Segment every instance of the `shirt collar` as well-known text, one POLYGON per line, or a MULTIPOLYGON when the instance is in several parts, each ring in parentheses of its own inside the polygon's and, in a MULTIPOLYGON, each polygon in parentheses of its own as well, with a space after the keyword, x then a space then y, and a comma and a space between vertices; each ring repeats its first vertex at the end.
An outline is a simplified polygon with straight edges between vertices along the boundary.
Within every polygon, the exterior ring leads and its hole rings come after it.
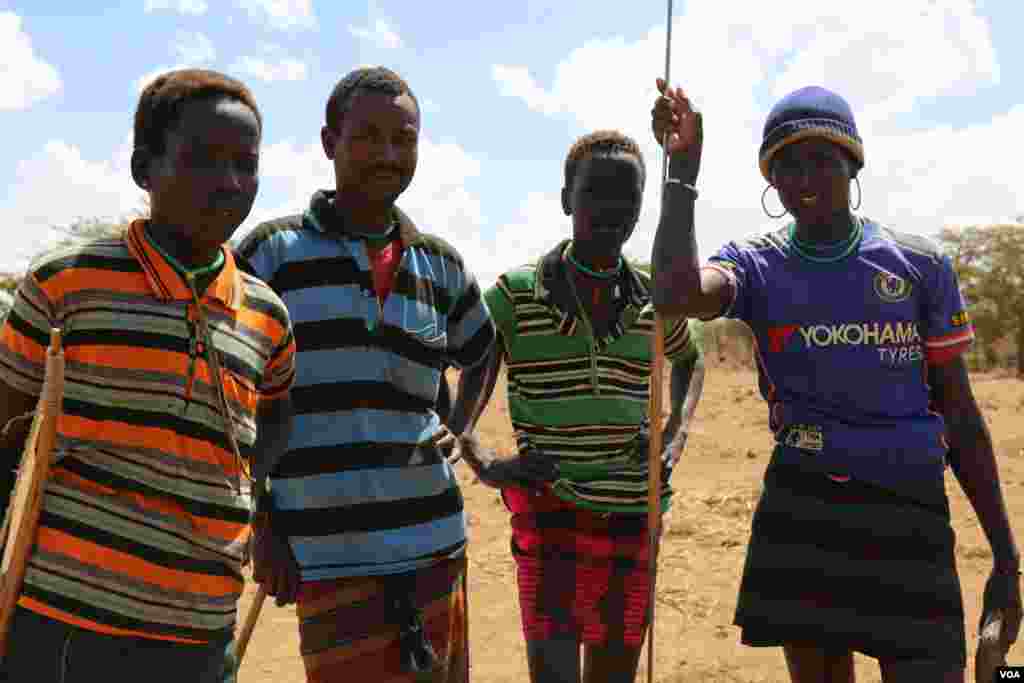
MULTIPOLYGON (((566 239, 558 243, 556 247, 543 256, 538 265, 538 276, 535 280, 534 297, 538 301, 561 308, 567 308, 561 302, 572 301, 572 296, 566 279, 568 275, 564 263, 563 255, 571 240, 566 239)), ((627 305, 641 310, 650 301, 650 293, 647 283, 628 260, 624 261, 623 273, 619 283, 627 300, 627 305)), ((570 308, 574 311, 575 307, 574 303, 570 308)))
MULTIPOLYGON (((165 301, 192 300, 192 294, 184 279, 147 239, 144 233, 146 219, 135 219, 126 234, 126 242, 129 250, 143 268, 148 284, 157 298, 165 301)), ((225 260, 221 271, 202 295, 202 299, 214 299, 230 310, 237 310, 241 307, 244 291, 240 273, 231 250, 222 244, 221 248, 225 260)))
MULTIPOLYGON (((312 196, 309 207, 303 215, 303 223, 322 234, 329 235, 338 235, 348 237, 346 227, 343 220, 334 207, 336 191, 332 190, 319 190, 312 196)), ((393 210, 399 222, 399 235, 403 245, 411 245, 421 239, 421 234, 411 219, 398 207, 394 205, 393 210)))
MULTIPOLYGON (((571 336, 575 334, 578 322, 577 305, 567 280, 569 276, 563 256, 571 241, 567 239, 558 243, 553 249, 543 256, 538 264, 534 287, 534 297, 536 301, 552 308, 560 317, 559 332, 564 335, 571 336)), ((635 321, 644 307, 649 303, 651 297, 648 286, 641 274, 626 260, 618 284, 621 289, 620 294, 624 300, 619 319, 614 324, 606 337, 598 341, 600 345, 605 345, 621 336, 635 321)))

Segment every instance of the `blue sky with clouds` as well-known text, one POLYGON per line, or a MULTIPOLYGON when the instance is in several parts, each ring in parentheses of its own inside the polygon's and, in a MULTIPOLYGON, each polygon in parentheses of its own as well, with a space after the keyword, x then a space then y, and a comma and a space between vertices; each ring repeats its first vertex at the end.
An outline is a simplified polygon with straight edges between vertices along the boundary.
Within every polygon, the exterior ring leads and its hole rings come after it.
MULTIPOLYGON (((265 118, 259 199, 240 234, 262 219, 301 210, 313 190, 333 184, 318 142, 324 103, 335 82, 355 65, 382 63, 404 74, 424 107, 420 165, 412 186, 400 202, 428 229, 452 240, 487 284, 500 272, 534 257, 570 230, 558 202, 563 157, 574 138, 596 128, 617 127, 642 142, 651 178, 657 178, 661 158, 648 129, 655 77, 663 71, 665 4, 566 0, 522 0, 504 3, 390 0, 123 0, 119 2, 39 0, 0 3, 0 126, 5 131, 0 159, 0 224, 5 228, 0 271, 17 271, 56 234, 48 226, 65 225, 78 217, 125 215, 142 203, 128 172, 132 116, 141 85, 156 72, 178 66, 204 66, 229 72, 252 86, 265 118)), ((687 87, 705 114, 706 141, 697 214, 700 249, 705 256, 723 242, 772 225, 760 211, 761 180, 755 163, 763 117, 776 99, 800 85, 820 84, 844 94, 855 109, 866 147, 863 212, 902 230, 930 234, 946 223, 1000 220, 1024 213, 1024 189, 1019 168, 1024 152, 1024 46, 1019 35, 1024 3, 1013 0, 862 0, 856 3, 827 0, 676 0, 672 79, 687 87)), ((658 184, 649 182, 640 226, 626 251, 646 261, 657 213, 658 184)))

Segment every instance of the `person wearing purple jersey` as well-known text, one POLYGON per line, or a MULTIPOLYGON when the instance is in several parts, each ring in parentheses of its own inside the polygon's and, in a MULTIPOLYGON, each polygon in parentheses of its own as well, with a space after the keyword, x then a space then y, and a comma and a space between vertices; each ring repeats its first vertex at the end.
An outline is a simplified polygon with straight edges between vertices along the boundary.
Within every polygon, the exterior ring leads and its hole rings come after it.
POLYGON ((962 355, 974 336, 950 260, 927 238, 901 233, 851 210, 850 189, 864 163, 864 147, 848 103, 840 96, 821 87, 801 88, 778 101, 768 116, 759 155, 760 170, 792 219, 784 228, 724 245, 703 269, 699 265, 694 232, 695 186, 702 152, 702 119, 683 91, 658 80, 660 95, 652 112, 654 134, 667 144, 671 164, 652 256, 654 306, 663 316, 730 317, 747 322, 755 336, 759 385, 766 401, 776 443, 754 518, 735 616, 744 645, 782 647, 794 683, 854 681, 852 651, 877 658, 885 683, 921 681, 963 682, 966 662, 964 615, 943 473, 948 463, 976 512, 992 548, 994 564, 983 595, 982 624, 1002 612, 1007 647, 1017 639, 1021 617, 1019 554, 1006 512, 990 435, 975 401, 962 355))

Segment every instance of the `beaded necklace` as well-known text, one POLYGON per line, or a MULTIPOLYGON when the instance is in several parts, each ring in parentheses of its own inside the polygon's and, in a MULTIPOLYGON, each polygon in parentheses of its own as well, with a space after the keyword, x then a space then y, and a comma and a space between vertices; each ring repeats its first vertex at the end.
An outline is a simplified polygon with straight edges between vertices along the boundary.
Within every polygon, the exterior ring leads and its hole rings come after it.
MULTIPOLYGON (((613 268, 600 271, 592 270, 578 261, 572 254, 572 243, 564 252, 566 259, 579 271, 584 274, 597 280, 608 281, 618 278, 622 271, 624 266, 624 259, 620 254, 617 265, 613 268)), ((599 305, 601 298, 601 287, 595 287, 592 294, 592 302, 594 306, 599 305)))
POLYGON ((859 217, 854 217, 854 228, 847 237, 839 241, 823 245, 810 243, 800 239, 796 233, 796 224, 792 223, 789 227, 789 241, 794 251, 801 257, 814 263, 823 264, 835 263, 844 259, 852 253, 858 246, 863 236, 863 223, 859 217), (831 251, 835 250, 839 252, 831 256, 818 255, 824 250, 831 251))

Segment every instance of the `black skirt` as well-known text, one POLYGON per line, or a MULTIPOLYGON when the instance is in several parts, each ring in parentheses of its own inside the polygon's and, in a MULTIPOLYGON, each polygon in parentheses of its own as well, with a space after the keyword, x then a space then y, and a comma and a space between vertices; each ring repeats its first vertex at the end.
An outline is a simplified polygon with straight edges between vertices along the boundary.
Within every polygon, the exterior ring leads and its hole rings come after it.
POLYGON ((772 463, 765 474, 765 487, 755 512, 734 623, 742 628, 742 643, 752 646, 809 645, 829 650, 854 651, 876 658, 907 660, 929 660, 963 668, 966 662, 966 644, 961 590, 955 564, 954 539, 947 499, 930 505, 852 480, 843 483, 794 465, 772 463))

